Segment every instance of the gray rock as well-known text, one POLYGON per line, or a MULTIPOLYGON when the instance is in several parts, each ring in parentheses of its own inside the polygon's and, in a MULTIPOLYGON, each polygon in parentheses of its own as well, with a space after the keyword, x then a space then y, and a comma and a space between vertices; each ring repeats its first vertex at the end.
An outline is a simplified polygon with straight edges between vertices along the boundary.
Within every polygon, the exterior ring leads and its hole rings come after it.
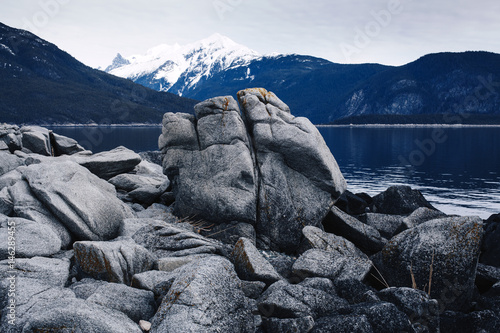
POLYGON ((401 228, 405 216, 399 215, 394 215, 375 213, 367 213, 362 215, 356 216, 360 221, 376 229, 380 234, 383 238, 389 239, 396 234, 397 230, 401 228))
MULTIPOLYGON (((24 179, 23 178, 21 171, 25 167, 21 166, 0 176, 0 189, 14 185, 14 184, 19 181, 24 179)), ((1 151, 0 154, 1 156, 1 151)))
POLYGON ((289 318, 285 319, 273 318, 264 318, 262 325, 267 332, 297 332, 306 333, 311 332, 314 326, 314 319, 310 316, 299 318, 289 318))
POLYGON ((1 332, 12 332, 12 328, 16 332, 67 332, 72 331, 76 332, 129 333, 142 333, 142 329, 123 313, 92 303, 76 298, 73 292, 66 288, 54 287, 33 279, 19 278, 16 283, 16 322, 14 327, 8 323, 7 308, 3 308, 0 328, 1 332), (51 315, 46 315, 49 308, 51 315))
POLYGON ((138 231, 142 228, 149 225, 160 226, 165 226, 168 224, 165 222, 160 220, 156 220, 151 218, 129 218, 123 220, 120 225, 119 229, 118 236, 124 236, 131 237, 138 231))
POLYGON ((368 253, 374 253, 380 251, 386 243, 386 241, 375 228, 363 223, 357 219, 345 213, 335 206, 330 209, 330 213, 325 221, 325 230, 341 236, 352 242, 360 249, 368 253))
POLYGON ((435 298, 440 302, 440 306, 448 310, 465 310, 469 308, 472 297, 482 235, 482 220, 476 217, 450 217, 430 221, 396 235, 384 248, 381 252, 372 257, 373 262, 387 281, 390 286, 411 287, 412 275, 418 288, 423 290, 431 285, 431 298, 435 298))
POLYGON ((60 259, 40 257, 35 257, 28 259, 22 259, 20 258, 15 260, 15 264, 12 266, 8 259, 0 261, 0 278, 7 278, 13 274, 17 275, 17 279, 23 278, 27 278, 39 280, 44 283, 54 286, 64 287, 67 282, 69 276, 70 262, 68 259, 60 259))
POLYGON ((242 280, 242 289, 246 297, 253 299, 257 299, 262 293, 266 285, 264 282, 260 281, 248 281, 242 280))
POLYGON ((337 295, 336 289, 331 279, 323 278, 313 277, 315 278, 307 278, 298 284, 302 286, 316 289, 321 290, 329 294, 336 295, 337 295))
POLYGON ((309 316, 316 318, 322 317, 332 313, 341 308, 348 306, 347 302, 339 297, 314 288, 290 284, 282 280, 280 280, 269 287, 261 296, 258 301, 258 308, 261 315, 265 317, 288 318, 299 318, 309 316))
POLYGON ((29 258, 37 256, 49 256, 58 252, 61 248, 61 240, 54 230, 49 226, 32 221, 20 218, 0 218, 0 260, 7 259, 10 255, 9 247, 15 247, 15 256, 18 258, 29 258), (13 246, 9 245, 10 241, 9 237, 13 237, 14 241, 12 243, 13 246))
POLYGON ((256 228, 258 234, 262 234, 268 239, 271 249, 294 252, 300 241, 302 228, 306 225, 319 225, 328 212, 328 209, 346 189, 346 184, 335 160, 317 128, 305 118, 292 116, 288 107, 271 92, 261 89, 246 89, 238 93, 238 99, 241 106, 247 128, 255 150, 255 156, 259 178, 259 210, 256 228))
POLYGON ((178 257, 166 257, 160 258, 157 262, 157 266, 159 271, 171 272, 178 268, 195 261, 198 261, 211 255, 209 254, 192 254, 194 255, 189 255, 178 257))
POLYGON ((55 156, 66 155, 70 155, 81 152, 86 150, 81 146, 79 145, 77 141, 71 138, 67 137, 51 132, 50 135, 52 139, 53 147, 55 156))
POLYGON ((374 332, 367 317, 364 315, 337 315, 333 316, 325 317, 316 319, 314 328, 310 333, 329 333, 333 332, 338 333, 372 333, 374 332))
MULTIPOLYGON (((36 198, 29 185, 26 180, 20 180, 8 188, 9 193, 13 204, 13 215, 22 218, 33 221, 40 225, 40 228, 44 227, 53 230, 57 235, 61 244, 60 247, 65 248, 69 247, 72 242, 72 236, 68 230, 54 214, 52 214, 46 206, 36 198)), ((57 239, 54 238, 54 243, 58 243, 57 239)))
POLYGON ((278 274, 274 268, 259 252, 251 240, 244 238, 239 238, 241 239, 237 242, 231 255, 233 259, 236 271, 241 279, 253 281, 261 281, 269 285, 283 278, 278 274))
POLYGON ((133 275, 139 273, 152 269, 156 258, 147 250, 143 247, 137 244, 130 238, 121 237, 109 242, 98 242, 84 241, 74 243, 75 256, 76 262, 83 271, 94 278, 111 282, 122 283, 129 285, 133 275))
POLYGON ((221 253, 222 245, 214 240, 206 238, 196 233, 188 231, 180 227, 169 224, 165 226, 153 225, 147 225, 136 232, 132 238, 139 244, 143 246, 160 258, 165 257, 180 257, 188 255, 201 254, 212 254, 221 253))
POLYGON ((398 230, 398 232, 408 229, 410 229, 418 225, 433 219, 441 218, 446 216, 446 214, 442 212, 437 210, 424 207, 420 207, 415 210, 409 215, 403 219, 403 224, 398 230))
POLYGON ((17 156, 8 152, 4 151, 0 151, 0 176, 1 176, 15 169, 20 166, 25 165, 25 163, 24 159, 20 158, 17 156))
POLYGON ((440 323, 439 322, 439 306, 437 300, 430 299, 428 295, 423 291, 405 287, 397 288, 393 287, 384 289, 377 293, 378 297, 382 300, 388 302, 393 303, 399 310, 407 315, 413 325, 418 324, 422 327, 425 327, 429 333, 439 332, 440 323))
POLYGON ((254 245, 256 241, 256 233, 254 228, 251 224, 247 223, 239 222, 232 222, 230 223, 226 223, 215 225, 207 231, 202 231, 200 232, 203 236, 211 238, 216 239, 226 244, 235 245, 240 238, 244 237, 250 240, 254 245))
POLYGON ((478 311, 465 314, 461 312, 446 311, 440 316, 441 324, 441 332, 465 333, 474 332, 485 332, 492 333, 500 331, 500 318, 499 314, 489 310, 484 311, 478 311))
POLYGON ((424 197, 419 190, 413 190, 408 186, 404 186, 391 186, 385 191, 373 197, 373 207, 372 211, 377 213, 401 215, 409 214, 421 207, 425 207, 436 210, 424 197))
POLYGON ((159 199, 159 198, 163 193, 163 189, 150 185, 146 185, 148 186, 143 186, 136 189, 128 193, 127 198, 128 200, 142 204, 148 206, 159 199))
POLYGON ((142 290, 130 287, 122 284, 111 283, 100 281, 98 282, 86 280, 75 284, 71 286, 77 297, 87 300, 87 303, 92 302, 103 306, 112 309, 119 311, 125 314, 131 319, 137 323, 141 320, 148 320, 156 313, 156 304, 154 298, 154 294, 150 291, 142 290))
POLYGON ((350 215, 357 215, 365 213, 368 207, 368 202, 361 197, 358 196, 347 190, 339 197, 339 199, 334 204, 343 211, 350 215))
POLYGON ((62 162, 46 163, 31 165, 24 169, 23 173, 37 199, 41 201, 64 225, 74 235, 76 240, 101 240, 114 238, 117 234, 120 223, 123 219, 132 217, 130 210, 116 196, 116 191, 112 185, 92 174, 86 169, 73 162, 66 161, 62 162))
POLYGON ((360 281, 356 279, 348 279, 344 280, 339 280, 335 281, 335 285, 339 296, 347 300, 351 304, 363 303, 364 299, 367 294, 375 292, 375 290, 360 281))
POLYGON ((316 249, 311 249, 302 254, 295 262, 293 266, 293 272, 297 275, 304 277, 324 277, 335 281, 337 280, 352 279, 363 280, 371 269, 372 264, 368 257, 363 258, 359 256, 345 256, 338 252, 327 251, 316 249))
POLYGON ((195 107, 196 117, 184 114, 167 113, 164 117, 162 134, 159 139, 159 146, 164 155, 164 172, 169 176, 175 196, 175 213, 181 216, 192 216, 216 223, 246 222, 256 226, 260 247, 289 252, 294 252, 301 239, 301 230, 304 225, 319 225, 333 203, 346 188, 345 182, 333 157, 317 129, 306 118, 296 118, 291 115, 288 107, 273 94, 261 89, 248 89, 237 93, 244 115, 242 120, 237 103, 232 97, 218 97, 202 102, 195 107))
POLYGON ((112 150, 99 153, 89 156, 74 156, 75 161, 88 169, 97 176, 104 179, 109 179, 121 174, 132 171, 141 161, 140 156, 131 150, 121 146, 112 150))
POLYGON ((255 223, 256 217, 256 183, 253 158, 251 156, 250 146, 245 127, 241 118, 236 101, 231 97, 221 97, 208 100, 199 104, 195 107, 197 118, 195 129, 195 119, 187 115, 166 113, 163 120, 163 133, 160 139, 160 148, 165 155, 163 161, 164 172, 172 182, 173 191, 176 196, 175 206, 175 214, 181 216, 195 216, 200 219, 219 223, 237 221, 255 223))
POLYGON ((152 291, 159 284, 163 282, 171 279, 175 279, 175 274, 168 272, 162 271, 153 270, 139 273, 138 273, 133 276, 131 286, 135 288, 147 290, 152 291))
POLYGON ((338 314, 345 315, 364 315, 368 320, 372 328, 374 333, 399 332, 413 332, 413 329, 409 319, 403 312, 399 311, 394 304, 385 302, 368 302, 354 305, 340 310, 338 314))
POLYGON ((151 333, 161 332, 255 332, 255 325, 250 308, 241 288, 240 283, 232 264, 225 258, 214 256, 202 260, 192 265, 183 266, 180 273, 163 299, 159 309, 151 321, 152 325, 151 333))
POLYGON ((18 126, 13 125, 0 125, 0 150, 8 150, 12 153, 17 150, 22 149, 22 139, 20 131, 18 126))
POLYGON ((482 247, 482 253, 480 259, 481 263, 492 266, 500 267, 500 214, 496 214, 491 216, 485 221, 484 228, 485 229, 483 242, 482 247))
POLYGON ((494 266, 490 266, 479 263, 477 267, 476 277, 475 280, 475 284, 478 288, 480 293, 483 293, 487 291, 496 283, 500 281, 500 268, 494 266))
POLYGON ((0 214, 5 215, 10 215, 13 209, 13 204, 12 199, 6 187, 4 187, 4 188, 0 190, 0 214))
POLYGON ((34 153, 46 156, 53 156, 52 146, 50 140, 50 131, 48 129, 37 126, 26 126, 19 129, 22 133, 22 146, 27 149, 34 153))
POLYGON ((148 151, 146 152, 140 152, 139 154, 142 159, 141 163, 136 166, 134 170, 137 174, 148 175, 155 175, 164 176, 163 172, 162 163, 162 156, 161 151, 148 151))
POLYGON ((135 190, 141 187, 148 186, 158 187, 162 185, 166 180, 168 180, 166 176, 161 177, 156 175, 154 176, 138 174, 120 174, 108 180, 112 184, 118 189, 128 192, 135 190))
MULTIPOLYGON (((271 251, 265 251, 266 255, 265 257, 268 261, 281 276, 287 279, 296 279, 292 273, 292 268, 294 263, 297 258, 293 256, 284 254, 279 252, 271 251)), ((299 282, 303 279, 299 279, 295 282, 299 282)))
POLYGON ((302 253, 310 249, 318 249, 333 252, 338 252, 340 255, 345 256, 359 257, 360 258, 367 259, 369 258, 351 242, 344 238, 324 231, 316 227, 310 226, 305 226, 302 230, 304 237, 300 249, 302 253))

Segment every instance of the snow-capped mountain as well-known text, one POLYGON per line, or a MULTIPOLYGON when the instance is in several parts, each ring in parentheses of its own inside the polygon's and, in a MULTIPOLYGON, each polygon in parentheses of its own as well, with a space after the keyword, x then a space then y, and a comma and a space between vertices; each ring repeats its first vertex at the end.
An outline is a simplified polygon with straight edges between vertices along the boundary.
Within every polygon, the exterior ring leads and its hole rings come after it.
POLYGON ((241 66, 261 57, 259 53, 235 42, 228 38, 219 34, 214 34, 208 38, 182 46, 178 44, 172 45, 163 44, 150 49, 143 55, 135 55, 124 59, 119 53, 105 72, 132 80, 143 85, 159 91, 168 91, 181 96, 188 90, 194 89, 199 82, 212 76, 217 73, 233 67, 241 66))

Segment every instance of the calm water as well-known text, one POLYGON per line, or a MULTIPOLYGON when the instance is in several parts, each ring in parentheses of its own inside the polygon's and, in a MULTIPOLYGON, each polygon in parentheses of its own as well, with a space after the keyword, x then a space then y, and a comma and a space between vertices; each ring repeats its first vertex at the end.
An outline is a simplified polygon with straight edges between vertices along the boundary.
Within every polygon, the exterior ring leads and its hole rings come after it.
MULTIPOLYGON (((461 128, 357 127, 320 127, 320 131, 335 157, 348 183, 348 189, 353 192, 364 192, 374 195, 384 190, 389 186, 399 184, 406 184, 420 190, 431 203, 448 214, 477 215, 486 218, 495 213, 500 213, 500 127, 490 128, 461 128)), ((135 151, 156 150, 158 137, 162 130, 158 127, 145 127, 133 128, 125 127, 103 128, 90 128, 60 127, 53 128, 55 132, 76 139, 86 148, 96 152, 107 150, 123 145, 135 151)))

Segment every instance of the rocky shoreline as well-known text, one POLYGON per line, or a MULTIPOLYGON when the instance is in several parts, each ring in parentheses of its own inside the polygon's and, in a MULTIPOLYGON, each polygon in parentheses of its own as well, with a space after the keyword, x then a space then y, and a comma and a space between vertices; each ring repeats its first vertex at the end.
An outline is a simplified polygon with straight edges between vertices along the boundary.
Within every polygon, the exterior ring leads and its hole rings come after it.
POLYGON ((248 89, 238 93, 238 102, 231 97, 216 97, 196 105, 194 115, 165 113, 158 151, 138 154, 124 147, 96 154, 84 150, 77 142, 43 128, 0 125, 0 332, 426 332, 500 332, 500 214, 483 221, 477 217, 448 216, 434 208, 418 191, 406 186, 391 187, 376 196, 349 192, 335 160, 315 127, 307 119, 293 117, 288 107, 273 94, 262 89, 248 89))

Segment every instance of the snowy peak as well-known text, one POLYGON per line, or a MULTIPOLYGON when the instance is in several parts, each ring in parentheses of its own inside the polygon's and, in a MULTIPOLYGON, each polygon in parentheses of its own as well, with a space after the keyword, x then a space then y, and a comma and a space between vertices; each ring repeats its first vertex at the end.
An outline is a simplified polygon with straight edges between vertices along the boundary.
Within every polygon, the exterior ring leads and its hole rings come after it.
POLYGON ((231 67, 244 65, 253 60, 262 57, 259 53, 235 42, 227 37, 216 33, 205 39, 182 46, 178 44, 171 45, 163 44, 149 49, 145 54, 132 56, 124 58, 120 55, 116 57, 106 71, 114 75, 130 79, 136 82, 160 91, 167 91, 182 95, 185 90, 193 88, 199 82, 231 67))

